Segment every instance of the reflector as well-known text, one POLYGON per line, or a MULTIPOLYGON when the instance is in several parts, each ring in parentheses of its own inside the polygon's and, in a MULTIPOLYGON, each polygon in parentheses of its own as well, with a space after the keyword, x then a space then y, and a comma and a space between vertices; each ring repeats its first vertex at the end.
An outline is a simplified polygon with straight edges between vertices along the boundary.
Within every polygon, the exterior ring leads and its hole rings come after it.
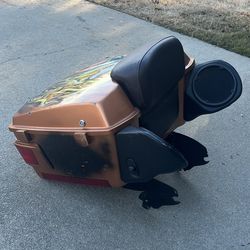
POLYGON ((39 164, 32 150, 32 149, 18 145, 15 145, 17 149, 23 158, 26 163, 30 165, 37 165, 39 164))

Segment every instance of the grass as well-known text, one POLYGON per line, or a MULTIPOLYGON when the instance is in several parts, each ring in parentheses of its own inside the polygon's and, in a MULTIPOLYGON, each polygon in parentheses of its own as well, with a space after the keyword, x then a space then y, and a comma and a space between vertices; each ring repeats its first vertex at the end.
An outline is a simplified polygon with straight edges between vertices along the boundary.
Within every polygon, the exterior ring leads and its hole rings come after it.
POLYGON ((249 0, 205 0, 201 1, 195 0, 136 0, 132 1, 126 0, 89 0, 89 1, 121 11, 170 29, 202 40, 218 46, 235 52, 245 56, 250 57, 250 4, 249 0))

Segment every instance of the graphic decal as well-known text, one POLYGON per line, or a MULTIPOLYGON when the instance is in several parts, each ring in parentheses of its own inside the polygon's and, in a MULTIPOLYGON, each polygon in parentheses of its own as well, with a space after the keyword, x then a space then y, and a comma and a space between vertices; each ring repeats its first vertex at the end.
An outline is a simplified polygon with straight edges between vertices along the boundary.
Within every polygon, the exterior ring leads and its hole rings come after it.
POLYGON ((123 56, 117 56, 119 57, 112 58, 106 61, 93 65, 78 72, 60 82, 54 86, 46 90, 40 95, 33 98, 25 104, 28 105, 43 107, 58 104, 65 100, 70 101, 70 98, 75 96, 75 95, 83 93, 87 89, 95 85, 100 84, 108 80, 111 71, 115 65, 123 59, 123 56))

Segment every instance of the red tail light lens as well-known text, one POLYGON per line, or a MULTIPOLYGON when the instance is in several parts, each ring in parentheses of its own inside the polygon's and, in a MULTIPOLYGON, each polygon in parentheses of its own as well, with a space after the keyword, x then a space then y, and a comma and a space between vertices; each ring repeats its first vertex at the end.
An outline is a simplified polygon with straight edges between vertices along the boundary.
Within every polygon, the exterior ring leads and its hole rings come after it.
POLYGON ((19 152, 27 164, 32 165, 38 165, 38 162, 32 150, 32 149, 25 147, 21 147, 23 146, 16 145, 16 147, 19 152))

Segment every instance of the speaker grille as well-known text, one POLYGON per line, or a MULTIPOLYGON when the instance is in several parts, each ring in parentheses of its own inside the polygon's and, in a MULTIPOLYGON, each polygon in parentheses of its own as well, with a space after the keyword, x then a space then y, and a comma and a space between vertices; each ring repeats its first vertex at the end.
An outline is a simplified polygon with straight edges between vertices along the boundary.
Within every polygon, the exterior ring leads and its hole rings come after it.
POLYGON ((237 100, 240 96, 242 92, 242 85, 240 77, 236 70, 231 65, 224 61, 220 60, 214 60, 206 63, 195 65, 194 69, 190 73, 187 79, 185 91, 184 104, 184 119, 188 121, 192 120, 200 115, 213 113, 223 109, 227 107, 237 100))
POLYGON ((193 86, 193 92, 196 98, 202 103, 206 105, 213 106, 219 106, 225 104, 232 99, 236 91, 237 83, 233 74, 229 71, 223 67, 213 65, 200 69, 196 74, 194 78, 192 88, 193 86))

